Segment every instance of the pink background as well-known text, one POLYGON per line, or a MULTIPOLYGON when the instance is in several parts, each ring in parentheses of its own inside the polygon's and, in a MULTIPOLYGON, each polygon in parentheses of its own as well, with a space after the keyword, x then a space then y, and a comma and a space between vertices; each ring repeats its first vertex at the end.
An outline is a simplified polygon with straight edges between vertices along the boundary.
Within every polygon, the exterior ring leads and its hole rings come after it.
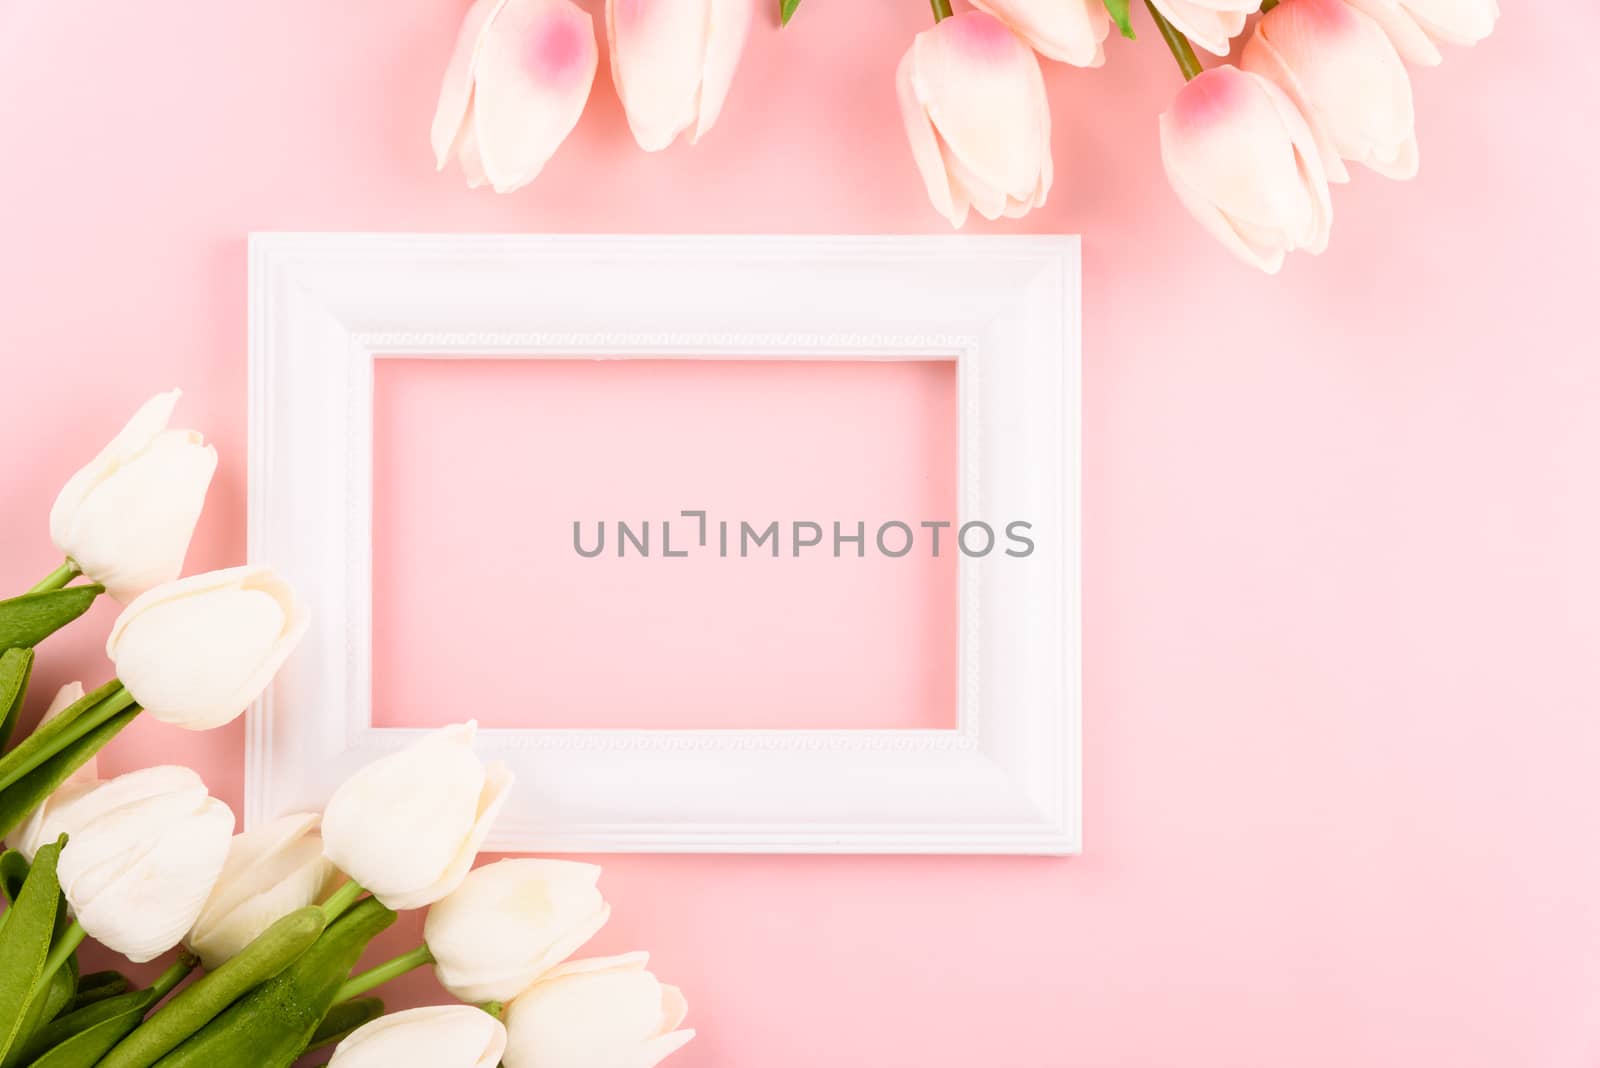
MULTIPOLYGON (((1600 103, 1583 45, 1600 30, 1593 4, 1511 5, 1496 37, 1416 76, 1424 173, 1410 185, 1360 175, 1337 193, 1333 248, 1270 281, 1232 262, 1183 215, 1160 176, 1154 123, 1177 78, 1148 24, 1097 73, 1048 67, 1060 182, 1047 210, 975 231, 1085 233, 1085 855, 1077 859, 606 857, 614 919, 594 949, 651 948, 658 972, 685 987, 701 1034, 675 1065, 787 1068, 816 1065, 1583 1066, 1600 1060, 1600 562, 1600 365, 1592 332, 1600 243, 1593 121, 1600 103)), ((13 3, 0 8, 0 371, 7 521, 0 539, 0 589, 18 590, 54 566, 44 518, 59 483, 147 393, 178 383, 190 391, 182 415, 216 441, 224 459, 190 562, 197 568, 236 563, 244 549, 244 234, 251 229, 937 232, 900 135, 890 77, 901 50, 929 16, 919 0, 808 0, 786 34, 760 23, 720 125, 702 146, 647 158, 633 148, 603 76, 581 128, 534 187, 503 200, 432 173, 424 141, 434 93, 462 8, 453 0, 148 1, 137 5, 13 3)), ((242 726, 194 736, 142 721, 106 755, 112 771, 170 758, 194 763, 231 803, 241 796, 242 726)), ((46 646, 35 703, 65 677, 104 675, 98 641, 114 612, 103 604, 86 625, 46 646)), ((438 995, 425 977, 400 989, 411 1002, 438 995)), ((501 683, 464 678, 459 699, 501 683)))

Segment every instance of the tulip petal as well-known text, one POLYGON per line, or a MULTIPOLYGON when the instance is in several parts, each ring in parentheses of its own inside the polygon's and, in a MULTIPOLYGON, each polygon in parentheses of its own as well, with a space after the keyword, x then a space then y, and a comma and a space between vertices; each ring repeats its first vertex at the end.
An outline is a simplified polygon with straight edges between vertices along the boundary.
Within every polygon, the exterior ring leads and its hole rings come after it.
POLYGON ((510 1004, 506 1015, 508 1042, 506 1061, 508 1068, 548 1065, 557 1068, 604 1064, 608 1068, 649 1068, 693 1038, 693 1031, 662 1032, 667 1021, 680 1022, 687 1006, 679 992, 663 986, 645 967, 648 955, 637 953, 591 961, 573 961, 555 970, 510 1004))
POLYGON ((1243 31, 1247 18, 1246 12, 1234 10, 1224 11, 1191 0, 1153 0, 1157 8, 1170 23, 1181 32, 1195 45, 1219 57, 1227 57, 1231 50, 1231 40, 1243 31))
POLYGON ((916 95, 911 76, 914 60, 914 48, 906 53, 898 67, 896 81, 897 92, 907 134, 914 160, 923 179, 934 208, 959 229, 967 218, 968 202, 963 196, 958 200, 945 164, 942 149, 937 135, 924 107, 916 95))
POLYGON ((1269 79, 1281 88, 1295 101, 1313 134, 1330 182, 1347 183, 1350 179, 1349 173, 1325 123, 1310 109, 1307 90, 1271 40, 1259 29, 1246 44, 1241 57, 1240 68, 1269 79))
POLYGON ((472 99, 474 78, 485 30, 508 0, 476 0, 464 19, 443 79, 438 103, 430 132, 430 139, 438 169, 444 169, 461 136, 472 99))
POLYGON ((1048 107, 1039 62, 1031 50, 996 18, 976 10, 946 19, 916 37, 913 47, 912 86, 942 140, 946 160, 959 159, 965 177, 953 174, 979 208, 992 218, 1002 210, 1005 196, 1032 197, 1043 165, 1038 134, 1040 109, 1048 107))
POLYGON ((719 117, 745 45, 753 15, 752 0, 710 0, 710 18, 703 77, 698 104, 698 117, 691 143, 697 143, 713 126, 719 117))
POLYGON ((315 833, 321 818, 313 813, 291 814, 234 838, 218 883, 187 938, 188 946, 200 956, 206 969, 215 969, 244 949, 258 935, 279 918, 319 900, 336 872, 322 854, 321 838, 315 833))
POLYGON ((1111 21, 1103 0, 974 0, 973 6, 1003 21, 1042 56, 1081 67, 1100 67, 1106 59, 1103 44, 1109 34, 1111 21))
POLYGON ((92 489, 122 464, 145 448, 169 423, 182 392, 175 389, 152 397, 142 405, 113 439, 86 465, 75 473, 63 487, 52 507, 49 523, 52 540, 59 547, 67 538, 67 526, 72 516, 92 489))
POLYGON ((599 60, 592 18, 569 0, 507 0, 485 32, 477 63, 472 117, 486 175, 496 192, 507 193, 533 180, 576 125, 587 102, 599 60))
POLYGON ((1442 55, 1429 35, 1400 0, 1346 0, 1352 7, 1374 19, 1383 29, 1400 54, 1411 63, 1421 66, 1436 66, 1442 62, 1442 55))
POLYGON ((637 144, 646 151, 662 150, 696 121, 710 33, 711 7, 709 0, 606 0, 608 32, 611 44, 613 78, 637 144))
POLYGON ((1460 46, 1471 46, 1491 35, 1500 13, 1497 0, 1401 0, 1418 25, 1433 38, 1460 46))
POLYGON ((339 1043, 328 1068, 492 1068, 499 1063, 506 1049, 506 1028, 492 1016, 473 1006, 454 1005, 419 1008, 384 1016, 358 1029, 339 1043))

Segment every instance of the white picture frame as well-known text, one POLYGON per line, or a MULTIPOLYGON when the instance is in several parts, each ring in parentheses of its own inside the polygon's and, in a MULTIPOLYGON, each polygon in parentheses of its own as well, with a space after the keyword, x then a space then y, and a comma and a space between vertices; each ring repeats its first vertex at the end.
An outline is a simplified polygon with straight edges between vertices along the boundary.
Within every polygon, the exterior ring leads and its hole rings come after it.
POLYGON ((374 360, 391 357, 955 360, 958 369, 959 521, 978 516, 1027 517, 1038 549, 1024 560, 993 554, 959 561, 958 726, 947 730, 482 730, 479 752, 512 765, 519 781, 487 847, 503 852, 569 852, 1067 854, 1081 851, 1080 430, 1080 257, 1077 237, 541 236, 268 233, 249 238, 249 557, 281 572, 308 602, 314 623, 306 640, 248 715, 245 823, 322 805, 343 777, 422 732, 374 727, 371 720, 372 426, 374 360))

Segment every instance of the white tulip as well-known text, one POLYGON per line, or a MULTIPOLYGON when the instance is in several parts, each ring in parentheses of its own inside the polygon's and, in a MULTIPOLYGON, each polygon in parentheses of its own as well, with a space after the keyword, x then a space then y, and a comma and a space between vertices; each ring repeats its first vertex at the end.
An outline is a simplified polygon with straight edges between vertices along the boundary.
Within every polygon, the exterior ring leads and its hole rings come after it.
POLYGON ((241 834, 233 838, 220 878, 185 942, 209 971, 215 969, 240 952, 279 918, 320 900, 337 872, 323 854, 317 813, 302 813, 283 817, 270 824, 241 834))
MULTIPOLYGON (((8 841, 8 845, 31 862, 40 847, 59 839, 59 814, 70 809, 71 805, 95 787, 99 781, 96 756, 91 758, 72 773, 54 793, 34 809, 8 841)), ((40 719, 39 727, 44 725, 83 697, 85 692, 81 682, 69 682, 60 688, 40 719)))
POLYGON ((323 831, 326 855, 339 868, 390 908, 399 911, 424 907, 443 898, 462 884, 513 782, 510 770, 498 763, 485 767, 471 749, 477 726, 475 720, 429 733, 407 748, 376 761, 358 771, 335 791, 324 812, 323 831))
POLYGON ((676 1030, 687 1014, 687 1004, 678 988, 660 983, 647 969, 648 953, 638 952, 614 957, 569 962, 554 970, 506 1007, 508 1043, 504 1058, 505 1068, 651 1068, 692 1040, 694 1030, 676 1030))
POLYGON ((464 1005, 419 1008, 386 1016, 367 1024, 350 1034, 337 1047, 327 1068, 496 1068, 506 1047, 506 1031, 501 1022, 480 1009, 464 1005))
POLYGON ((73 915, 90 936, 136 963, 150 961, 178 944, 197 919, 224 866, 235 821, 227 805, 211 797, 197 774, 186 767, 164 766, 140 770, 104 782, 58 813, 56 826, 70 837, 59 861, 59 878, 73 915))
POLYGON ((112 628, 106 649, 122 683, 140 705, 160 721, 191 730, 207 730, 233 721, 265 688, 306 631, 310 619, 288 585, 266 568, 245 566, 196 575, 153 588, 129 604, 112 628))
POLYGON ((1418 65, 1436 65, 1443 61, 1436 42, 1440 41, 1462 46, 1469 46, 1489 37, 1500 15, 1498 0, 1349 0, 1352 5, 1366 13, 1380 24, 1402 56, 1418 65))
POLYGON ((596 886, 600 873, 599 866, 562 860, 518 859, 501 861, 472 871, 459 888, 433 906, 425 924, 425 940, 436 962, 438 979, 449 992, 466 1003, 509 1002, 588 941, 606 922, 611 912, 596 886))
POLYGON ((52 541, 90 578, 104 585, 113 598, 126 604, 147 589, 178 577, 217 462, 216 452, 198 432, 167 428, 181 391, 158 394, 141 407, 118 435, 88 464, 66 481, 55 502, 49 518, 52 541))

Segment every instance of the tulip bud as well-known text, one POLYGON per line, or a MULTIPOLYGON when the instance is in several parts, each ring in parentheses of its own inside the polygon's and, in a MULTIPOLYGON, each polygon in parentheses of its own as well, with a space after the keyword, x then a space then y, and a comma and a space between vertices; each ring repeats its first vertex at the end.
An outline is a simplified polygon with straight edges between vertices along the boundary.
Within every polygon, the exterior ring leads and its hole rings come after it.
POLYGON ((574 127, 586 105, 598 63, 598 49, 591 16, 569 0, 478 0, 466 15, 444 78, 430 137, 437 164, 441 171, 453 155, 458 159, 471 188, 489 183, 496 192, 507 193, 533 181, 574 127))
POLYGON ((1491 34, 1500 13, 1497 0, 1350 0, 1351 4, 1375 20, 1386 32, 1400 54, 1417 65, 1437 65, 1442 59, 1435 41, 1470 47, 1491 34))
POLYGON ((1185 85, 1160 121, 1162 158, 1169 180, 1188 211, 1239 258, 1272 274, 1281 269, 1286 253, 1300 248, 1319 254, 1327 245, 1332 213, 1326 175, 1311 131, 1291 100, 1266 78, 1225 65, 1207 71, 1185 85))
POLYGON ((194 924, 221 872, 235 821, 229 806, 209 796, 203 781, 188 767, 162 766, 135 771, 100 784, 57 815, 57 828, 70 836, 59 863, 59 877, 72 913, 89 935, 137 963, 149 961, 176 945, 194 924))
POLYGON ((245 566, 196 575, 154 588, 130 603, 115 623, 107 643, 107 656, 114 662, 119 679, 140 705, 160 721, 191 730, 206 730, 231 722, 263 691, 304 634, 310 620, 288 586, 267 568, 245 566))
POLYGON ((745 43, 752 16, 752 0, 606 0, 606 18, 613 82, 638 145, 646 151, 664 150, 680 133, 694 126, 691 142, 697 142, 714 124, 723 105, 745 43))
POLYGON ((1109 34, 1111 21, 1103 0, 973 0, 973 6, 1001 20, 1042 56, 1081 67, 1099 67, 1105 63, 1104 41, 1109 34))
POLYGON ((403 750, 377 760, 356 772, 333 793, 323 816, 323 836, 327 858, 391 909, 398 911, 425 907, 443 898, 462 884, 513 782, 510 770, 498 763, 485 767, 471 749, 477 723, 470 722, 431 732, 403 750))
POLYGON ((694 1038, 694 1030, 676 1030, 687 1015, 687 1004, 678 988, 662 984, 647 969, 648 953, 637 952, 614 957, 573 961, 556 968, 508 1006, 505 1017, 508 1039, 504 1060, 506 1068, 651 1068, 694 1038))
POLYGON ((150 588, 178 577, 217 462, 216 452, 198 432, 167 428, 181 393, 175 389, 148 400, 100 453, 66 482, 52 507, 49 522, 52 542, 92 580, 103 585, 114 599, 126 604, 150 588))
POLYGON ((1240 67, 1271 80, 1294 101, 1315 137, 1330 181, 1349 181, 1344 159, 1355 160, 1388 177, 1406 180, 1416 175, 1418 163, 1411 84, 1399 54, 1376 22, 1341 0, 1286 0, 1262 18, 1244 50, 1240 67))
POLYGON ((1231 50, 1231 40, 1243 31, 1248 15, 1259 9, 1259 0, 1152 0, 1154 5, 1172 26, 1184 34, 1194 45, 1220 57, 1227 57, 1231 50))
MULTIPOLYGON (((61 833, 59 816, 98 784, 97 757, 93 757, 73 772, 54 793, 33 810, 7 843, 31 862, 40 847, 58 839, 61 833)), ((84 696, 84 688, 80 682, 70 682, 61 687, 46 709, 39 723, 41 727, 84 696)))
POLYGON ((559 860, 515 859, 488 865, 470 873, 460 887, 432 907, 425 923, 425 940, 437 964, 439 982, 464 1003, 509 1002, 589 940, 609 919, 610 910, 596 887, 601 868, 594 865, 559 860))
POLYGON ((317 832, 320 817, 315 814, 293 814, 233 838, 221 875, 185 942, 208 970, 214 970, 236 955, 279 918, 319 901, 337 872, 323 855, 321 839, 317 832))
POLYGON ((1032 50, 992 15, 977 11, 949 17, 917 35, 897 70, 897 92, 912 152, 935 208, 959 229, 971 206, 986 218, 1019 217, 1044 204, 1052 182, 1049 108, 1039 63, 1032 50))
POLYGON ((420 1008, 389 1015, 362 1026, 339 1043, 327 1068, 496 1068, 506 1047, 506 1031, 501 1022, 479 1008, 463 1005, 420 1008))

